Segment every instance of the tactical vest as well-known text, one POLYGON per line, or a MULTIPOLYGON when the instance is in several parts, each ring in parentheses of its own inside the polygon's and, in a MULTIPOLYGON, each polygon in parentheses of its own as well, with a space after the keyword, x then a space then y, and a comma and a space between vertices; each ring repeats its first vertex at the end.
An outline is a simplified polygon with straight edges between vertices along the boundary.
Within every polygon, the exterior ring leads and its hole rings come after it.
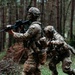
MULTIPOLYGON (((29 48, 31 44, 35 41, 36 46, 37 46, 38 48, 36 39, 37 35, 34 35, 30 40, 29 42, 28 40, 28 46, 29 48)), ((35 21, 36 22, 32 22, 32 24, 39 24, 41 27, 41 22, 35 21)), ((42 30, 40 34, 39 32, 40 37, 42 37, 42 30)))
MULTIPOLYGON (((34 40, 35 42, 35 39, 36 35, 34 35, 29 41, 25 41, 27 40, 23 41, 24 48, 25 47, 29 48, 30 46, 33 42, 34 40)), ((26 24, 28 25, 24 25, 24 31, 26 32, 32 23, 33 24, 39 24, 41 27, 41 23, 37 21, 33 22, 29 21, 30 22, 26 24)), ((42 36, 42 32, 41 31, 41 35, 40 38, 42 36)))

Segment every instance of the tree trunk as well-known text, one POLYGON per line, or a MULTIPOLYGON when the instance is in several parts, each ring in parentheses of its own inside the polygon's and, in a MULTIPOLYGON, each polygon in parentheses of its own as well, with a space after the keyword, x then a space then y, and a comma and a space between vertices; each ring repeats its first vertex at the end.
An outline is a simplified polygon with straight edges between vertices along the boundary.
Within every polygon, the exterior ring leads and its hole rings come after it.
POLYGON ((17 2, 15 3, 16 9, 16 19, 17 21, 19 17, 18 16, 18 7, 17 2))
POLYGON ((20 0, 20 10, 19 11, 20 19, 23 19, 24 15, 23 17, 24 11, 23 13, 24 4, 24 0, 20 0))
MULTIPOLYGON (((2 28, 4 28, 5 18, 4 10, 4 6, 2 6, 2 28)), ((2 32, 2 49, 4 49, 5 37, 5 32, 2 32)))
POLYGON ((43 25, 44 23, 44 0, 42 0, 41 5, 41 21, 43 25))
POLYGON ((26 0, 25 5, 26 3, 25 15, 25 21, 27 17, 28 5, 28 0, 26 0))
POLYGON ((62 35, 64 36, 65 30, 65 0, 63 0, 63 31, 62 35))
POLYGON ((73 38, 73 23, 74 11, 75 4, 75 0, 72 0, 71 9, 71 17, 70 28, 70 40, 74 39, 73 38))
POLYGON ((68 14, 71 3, 71 1, 70 1, 66 9, 65 16, 65 22, 67 19, 67 14, 68 14))
POLYGON ((57 30, 60 34, 59 30, 60 26, 59 28, 59 0, 57 0, 57 30))
POLYGON ((60 16, 59 23, 60 27, 59 29, 61 36, 62 34, 62 0, 60 0, 60 16))
POLYGON ((36 7, 36 0, 34 0, 34 7, 36 7))
MULTIPOLYGON (((2 39, 3 41, 3 33, 0 33, 0 51, 2 51, 2 49, 3 47, 2 48, 3 43, 2 39)), ((0 21, 0 29, 4 28, 2 26, 2 6, 0 6, 0 18, 1 16, 0 21)))
MULTIPOLYGON (((8 14, 9 18, 8 16, 9 21, 9 24, 11 24, 11 17, 12 13, 11 2, 8 3, 9 13, 8 11, 9 15, 8 14)), ((9 35, 9 43, 8 47, 10 47, 12 44, 13 39, 12 35, 9 35)))

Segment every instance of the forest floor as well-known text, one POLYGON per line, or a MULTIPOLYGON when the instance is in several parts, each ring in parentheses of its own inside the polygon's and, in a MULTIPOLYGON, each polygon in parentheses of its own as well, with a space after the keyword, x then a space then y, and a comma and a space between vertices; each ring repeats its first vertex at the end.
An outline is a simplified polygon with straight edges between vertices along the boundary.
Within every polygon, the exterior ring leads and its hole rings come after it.
MULTIPOLYGON (((45 65, 44 65, 40 67, 41 69, 41 75, 51 75, 51 71, 49 69, 49 65, 48 67, 49 60, 48 60, 45 65)), ((61 62, 57 64, 57 67, 58 75, 68 75, 64 73, 63 74, 62 67, 62 62, 61 62)), ((74 70, 75 66, 75 56, 73 54, 72 57, 72 64, 71 66, 74 70)), ((23 64, 21 65, 22 67, 23 69, 23 64)), ((22 71, 22 75, 25 75, 23 73, 22 71)))
MULTIPOLYGON (((42 75, 51 75, 51 71, 49 70, 49 66, 48 65, 49 61, 47 61, 47 63, 43 66, 41 68, 42 75)), ((63 73, 62 68, 62 62, 61 62, 57 64, 57 67, 58 75, 66 75, 68 74, 63 73)), ((72 55, 72 64, 71 66, 74 70, 75 66, 75 55, 72 55)))
MULTIPOLYGON (((6 75, 6 72, 8 72, 8 74, 7 75, 9 74, 9 73, 13 73, 11 74, 9 75, 24 75, 22 74, 23 72, 22 73, 23 68, 23 64, 18 64, 17 62, 17 64, 12 61, 11 59, 12 59, 14 52, 13 50, 16 50, 17 48, 22 50, 21 47, 22 49, 22 45, 18 44, 13 45, 15 46, 9 48, 8 51, 1 52, 0 55, 0 61, 1 59, 0 64, 0 69, 1 67, 0 71, 0 75, 6 75), (14 73, 16 73, 16 74, 12 74, 14 73), (12 52, 13 54, 11 54, 12 52), (2 70, 1 71, 1 69, 2 69, 2 70)), ((42 75, 51 75, 51 71, 49 69, 49 65, 48 67, 49 60, 48 60, 45 65, 44 65, 40 67, 41 69, 41 71, 42 75)), ((68 75, 64 73, 62 71, 62 63, 61 61, 58 65, 57 63, 57 68, 59 75, 68 75)), ((75 68, 75 57, 73 54, 72 57, 72 68, 75 68)))

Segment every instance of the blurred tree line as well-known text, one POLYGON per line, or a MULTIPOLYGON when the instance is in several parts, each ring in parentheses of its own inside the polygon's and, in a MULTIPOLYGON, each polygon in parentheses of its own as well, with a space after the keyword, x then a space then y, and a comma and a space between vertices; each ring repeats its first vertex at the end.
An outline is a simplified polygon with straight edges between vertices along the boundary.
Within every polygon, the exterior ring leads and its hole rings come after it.
MULTIPOLYGON (((41 21, 43 25, 41 26, 44 27, 48 25, 53 25, 58 32, 66 39, 72 41, 70 40, 75 40, 75 29, 74 31, 75 25, 74 26, 75 21, 74 23, 75 19, 75 11, 74 13, 75 7, 75 0, 0 0, 0 29, 2 29, 8 24, 12 24, 12 25, 17 21, 15 20, 23 19, 21 20, 26 20, 27 10, 28 6, 33 6, 38 7, 41 11, 41 21)), ((0 34, 0 51, 2 51, 2 50, 11 46, 13 42, 13 38, 10 34, 9 36, 8 33, 2 32, 0 34)))

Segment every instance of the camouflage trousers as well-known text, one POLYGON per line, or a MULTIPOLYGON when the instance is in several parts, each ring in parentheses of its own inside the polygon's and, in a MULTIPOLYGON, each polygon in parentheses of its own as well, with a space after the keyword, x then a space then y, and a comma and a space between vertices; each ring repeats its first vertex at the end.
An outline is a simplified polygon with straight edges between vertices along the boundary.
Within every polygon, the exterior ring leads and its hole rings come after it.
POLYGON ((23 68, 24 75, 41 75, 41 72, 39 66, 40 68, 40 65, 45 63, 46 59, 46 52, 42 52, 44 53, 33 54, 35 53, 29 55, 28 58, 24 64, 24 70, 23 68))
POLYGON ((62 62, 62 68, 63 72, 69 75, 75 75, 75 69, 71 69, 71 63, 72 63, 71 59, 71 55, 70 55, 66 57, 62 56, 64 57, 63 60, 61 56, 57 56, 52 58, 49 63, 49 68, 52 72, 52 75, 58 75, 57 69, 56 66, 61 60, 62 62))

